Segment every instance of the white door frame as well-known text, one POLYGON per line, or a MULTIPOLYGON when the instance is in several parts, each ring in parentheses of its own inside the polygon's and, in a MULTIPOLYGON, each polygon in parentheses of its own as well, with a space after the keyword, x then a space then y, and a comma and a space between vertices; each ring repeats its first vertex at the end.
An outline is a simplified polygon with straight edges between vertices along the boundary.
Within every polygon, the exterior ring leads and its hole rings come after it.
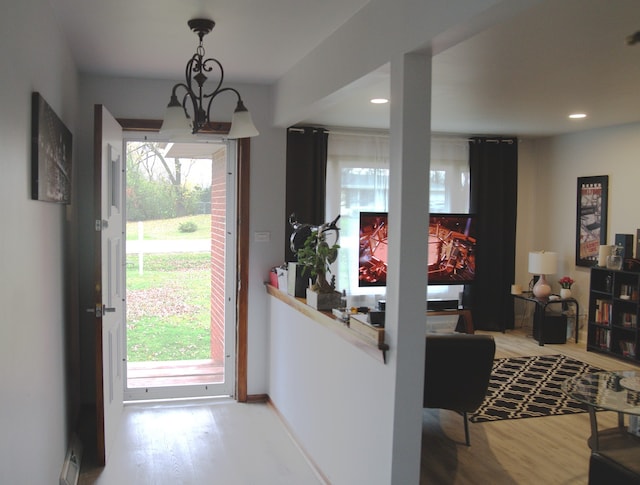
MULTIPOLYGON (((123 381, 125 401, 154 400, 230 396, 235 398, 236 376, 236 333, 237 311, 236 299, 237 279, 236 255, 237 241, 237 199, 238 169, 237 144, 233 141, 225 140, 221 137, 213 135, 209 137, 201 137, 188 143, 203 141, 214 141, 226 144, 226 166, 227 170, 226 193, 226 229, 225 252, 225 321, 224 325, 225 343, 224 383, 194 384, 179 386, 166 386, 146 388, 127 388, 127 371, 126 358, 124 364, 124 377, 123 381)), ((123 153, 126 154, 126 143, 132 141, 165 141, 156 133, 128 131, 123 134, 123 153)), ((125 317, 123 325, 123 347, 126 356, 127 342, 125 317)), ((123 211, 123 223, 126 224, 126 202, 123 211)), ((123 179, 123 191, 126 195, 126 175, 123 179)))

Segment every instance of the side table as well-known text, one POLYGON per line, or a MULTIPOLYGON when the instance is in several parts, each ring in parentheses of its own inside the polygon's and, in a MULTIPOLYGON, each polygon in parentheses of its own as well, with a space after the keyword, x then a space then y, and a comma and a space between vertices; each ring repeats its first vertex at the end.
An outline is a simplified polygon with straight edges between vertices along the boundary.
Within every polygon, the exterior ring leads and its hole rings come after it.
POLYGON ((539 332, 539 345, 544 347, 544 320, 547 307, 560 304, 563 312, 567 311, 567 310, 570 305, 575 305, 575 317, 574 334, 575 342, 578 343, 579 325, 578 326, 579 305, 577 300, 573 298, 559 298, 555 299, 545 298, 538 298, 534 296, 532 292, 524 292, 520 294, 511 294, 514 298, 526 301, 535 304, 536 308, 534 312, 534 323, 537 327, 539 332))

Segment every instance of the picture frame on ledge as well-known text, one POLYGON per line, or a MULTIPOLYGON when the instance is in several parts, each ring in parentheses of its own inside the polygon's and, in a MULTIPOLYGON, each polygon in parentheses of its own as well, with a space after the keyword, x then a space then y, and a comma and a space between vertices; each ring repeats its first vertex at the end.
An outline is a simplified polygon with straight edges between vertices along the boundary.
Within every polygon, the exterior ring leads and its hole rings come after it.
POLYGON ((608 175, 601 176, 578 177, 577 182, 576 240, 575 259, 575 265, 589 267, 597 265, 600 245, 605 245, 607 240, 608 181, 608 175))
POLYGON ((32 92, 32 111, 31 198, 35 200, 64 204, 69 204, 71 200, 72 152, 72 134, 45 100, 38 92, 32 92))

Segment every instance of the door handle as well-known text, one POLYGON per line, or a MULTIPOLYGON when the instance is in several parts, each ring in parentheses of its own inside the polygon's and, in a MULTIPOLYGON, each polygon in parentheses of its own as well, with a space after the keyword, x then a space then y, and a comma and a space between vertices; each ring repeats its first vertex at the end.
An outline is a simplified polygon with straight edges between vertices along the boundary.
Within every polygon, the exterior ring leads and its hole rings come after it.
POLYGON ((115 307, 107 307, 103 305, 96 304, 95 308, 88 308, 87 307, 86 312, 91 313, 95 313, 96 318, 100 318, 102 317, 104 313, 113 312, 117 311, 115 307))

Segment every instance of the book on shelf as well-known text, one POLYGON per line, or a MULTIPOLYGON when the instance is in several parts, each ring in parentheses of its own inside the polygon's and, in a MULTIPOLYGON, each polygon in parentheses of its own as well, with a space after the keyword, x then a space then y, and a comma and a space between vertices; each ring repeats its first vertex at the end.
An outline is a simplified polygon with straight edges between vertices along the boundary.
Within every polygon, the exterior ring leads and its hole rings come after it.
POLYGON ((595 304, 595 323, 604 325, 608 325, 611 320, 611 315, 612 305, 610 300, 596 299, 595 304))
POLYGON ((622 326, 628 328, 636 328, 637 326, 637 316, 636 314, 624 312, 621 315, 622 326))
POLYGON ((635 357, 636 344, 634 342, 626 340, 621 340, 620 342, 619 340, 619 345, 622 352, 625 356, 635 357))
POLYGON ((620 289, 619 298, 624 300, 628 300, 637 301, 638 297, 638 288, 636 285, 626 284, 621 284, 620 289))
POLYGON ((610 349, 610 330, 605 328, 596 328, 594 334, 594 344, 599 347, 605 349, 610 349))

